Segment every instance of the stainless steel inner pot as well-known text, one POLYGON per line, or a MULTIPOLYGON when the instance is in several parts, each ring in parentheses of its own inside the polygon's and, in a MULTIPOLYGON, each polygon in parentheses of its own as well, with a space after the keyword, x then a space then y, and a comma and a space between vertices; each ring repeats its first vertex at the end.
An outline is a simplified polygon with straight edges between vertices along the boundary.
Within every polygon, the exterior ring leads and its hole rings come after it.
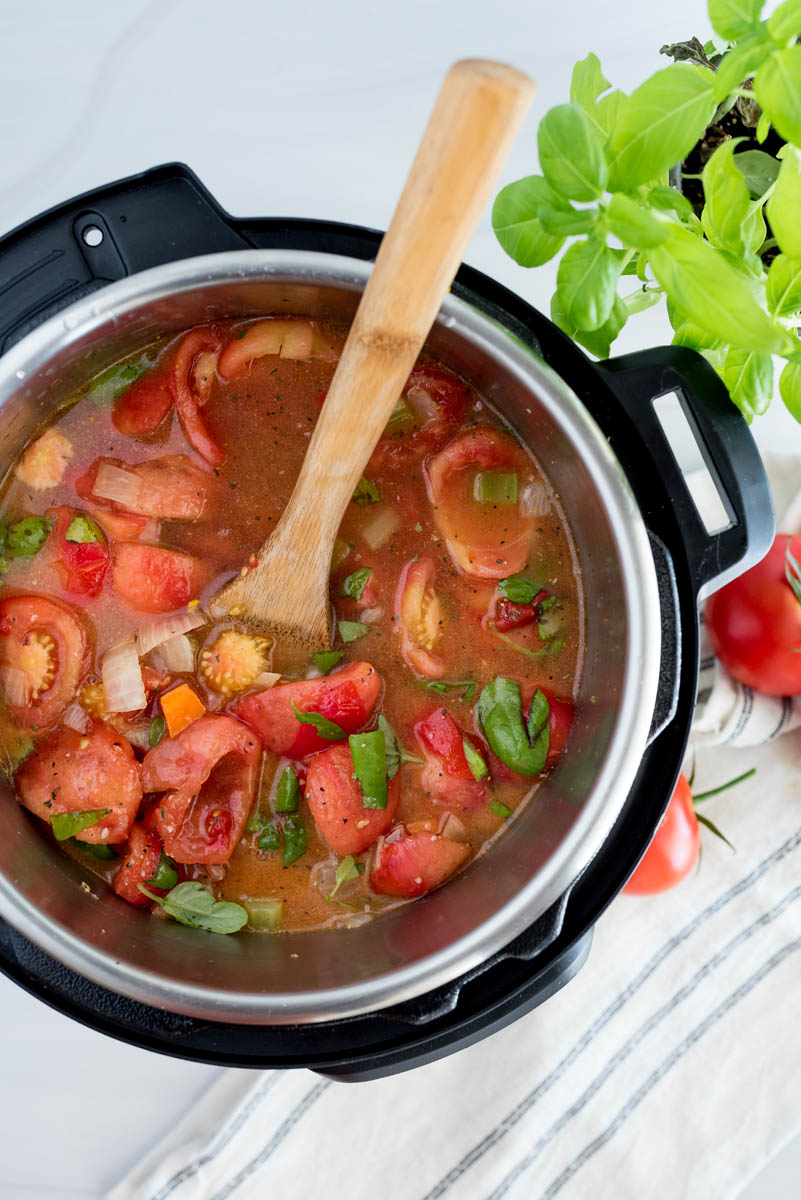
MULTIPOLYGON (((535 920, 568 888, 605 840, 630 789, 644 749, 656 695, 661 639, 656 577, 645 526, 621 468, 599 429, 568 386, 509 331, 463 300, 449 295, 429 338, 429 350, 472 381, 519 432, 545 468, 567 514, 584 578, 586 652, 569 750, 499 843, 443 889, 357 928, 299 934, 215 936, 150 918, 127 904, 50 846, 4 784, 0 798, 0 915, 45 951, 100 985, 147 1004, 204 1019, 256 1024, 311 1022, 364 1013, 420 995, 480 964, 535 920)), ((371 265, 351 258, 303 251, 247 250, 186 259, 126 278, 63 311, 31 333, 0 361, 0 461, 10 465, 36 430, 80 383, 147 340, 216 319, 288 312, 348 319, 354 312, 371 265)))

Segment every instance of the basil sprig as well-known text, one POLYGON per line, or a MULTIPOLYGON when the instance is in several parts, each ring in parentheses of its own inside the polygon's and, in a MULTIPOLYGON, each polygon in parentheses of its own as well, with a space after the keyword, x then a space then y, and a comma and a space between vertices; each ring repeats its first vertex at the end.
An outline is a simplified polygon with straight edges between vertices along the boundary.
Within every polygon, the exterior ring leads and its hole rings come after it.
POLYGON ((349 740, 354 775, 361 786, 363 807, 367 809, 383 809, 387 807, 388 789, 388 773, 385 736, 382 728, 371 732, 350 735, 349 740))
POLYGON ((95 825, 111 812, 110 808, 67 812, 55 815, 50 818, 51 827, 56 840, 64 841, 95 825))
POLYGON ((541 690, 535 691, 527 721, 524 725, 520 687, 518 681, 503 677, 496 677, 482 690, 477 703, 477 715, 487 740, 496 756, 508 767, 521 775, 530 777, 539 774, 544 768, 549 746, 549 702, 541 690))
POLYGON ((297 709, 292 698, 291 703, 297 721, 302 724, 312 725, 320 736, 329 740, 342 740, 346 736, 344 730, 337 724, 317 712, 303 712, 297 709))
POLYGON ((161 906, 166 913, 178 922, 186 926, 203 929, 213 933, 228 934, 237 932, 248 922, 248 914, 244 907, 234 902, 216 900, 211 892, 197 881, 187 881, 172 888, 166 897, 159 897, 142 884, 138 885, 140 891, 150 899, 161 906))

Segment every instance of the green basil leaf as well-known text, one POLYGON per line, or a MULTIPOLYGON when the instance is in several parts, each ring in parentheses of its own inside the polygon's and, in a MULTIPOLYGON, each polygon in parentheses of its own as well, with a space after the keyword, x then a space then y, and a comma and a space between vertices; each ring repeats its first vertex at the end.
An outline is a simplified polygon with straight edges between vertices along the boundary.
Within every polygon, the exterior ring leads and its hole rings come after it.
MULTIPOLYGON (((705 204, 701 218, 704 233, 712 244, 739 254, 751 247, 754 218, 760 216, 758 211, 752 214, 750 193, 744 177, 733 161, 734 149, 743 139, 731 139, 718 147, 704 166, 702 176, 705 198, 705 204)), ((764 239, 764 222, 760 241, 764 239)))
POLYGON ((383 714, 378 716, 378 727, 384 733, 385 741, 385 751, 387 774, 388 779, 392 780, 403 763, 407 762, 422 764, 423 760, 407 751, 400 745, 394 731, 383 714))
POLYGON ((694 232, 700 232, 701 227, 699 219, 696 215, 690 200, 674 188, 658 185, 648 191, 646 199, 649 206, 669 218, 674 219, 694 232))
POLYGON ((369 578, 372 572, 372 568, 368 567, 362 567, 350 574, 340 583, 339 590, 341 595, 350 597, 356 600, 360 599, 369 578))
POLYGON ((27 517, 10 526, 7 531, 5 545, 5 553, 8 558, 30 557, 36 554, 44 544, 52 527, 52 521, 41 517, 27 517))
POLYGON ((630 311, 622 298, 616 293, 611 311, 605 322, 598 329, 590 331, 576 329, 575 339, 588 350, 600 359, 608 358, 612 344, 624 327, 630 311))
POLYGON ((773 363, 770 355, 732 347, 727 352, 722 373, 723 380, 729 392, 730 397, 750 424, 754 416, 764 413, 770 405, 773 391, 773 363))
POLYGON ((575 338, 576 334, 576 326, 574 322, 569 319, 563 299, 559 292, 555 291, 551 298, 550 305, 550 317, 554 324, 569 338, 575 338))
POLYGON ((357 862, 353 855, 348 855, 340 861, 336 869, 335 876, 335 884, 330 894, 327 898, 330 902, 342 884, 357 878, 363 874, 365 870, 365 864, 362 862, 357 862))
POLYGON ((557 254, 564 241, 564 236, 546 232, 537 213, 537 206, 543 185, 550 191, 546 182, 541 176, 532 175, 512 183, 503 188, 494 201, 492 212, 493 229, 501 246, 508 255, 521 266, 532 267, 543 265, 557 254))
POLYGON ((523 573, 520 573, 500 580, 497 585, 498 592, 515 604, 530 604, 544 587, 540 582, 523 573))
POLYGON ((307 832, 304 824, 298 816, 288 815, 283 825, 283 841, 282 864, 285 869, 289 866, 307 851, 307 832))
POLYGON ((160 897, 151 892, 142 884, 138 885, 140 891, 162 907, 167 914, 183 925, 221 934, 235 933, 247 923, 248 915, 244 907, 230 901, 216 901, 211 892, 197 881, 187 881, 172 888, 166 897, 160 897))
POLYGON ((554 206, 542 205, 539 216, 542 227, 548 235, 560 236, 563 240, 565 237, 590 233, 598 223, 599 215, 597 208, 577 209, 570 204, 562 206, 554 206))
POLYGON ((63 841, 78 834, 95 825, 110 813, 110 808, 67 812, 50 817, 51 828, 56 840, 63 841))
POLYGON ((470 741, 467 737, 463 737, 463 745, 465 757, 471 772, 476 781, 480 781, 484 779, 488 776, 489 772, 488 766, 483 757, 470 741))
POLYGON ((337 724, 318 713, 299 711, 291 698, 291 703, 297 722, 306 725, 312 725, 320 736, 329 740, 342 740, 346 736, 344 730, 337 724))
POLYGON ((101 542, 105 540, 102 533, 96 523, 88 517, 82 514, 72 518, 67 527, 65 537, 67 542, 82 544, 101 542))
POLYGON ((116 859, 117 856, 110 846, 102 843, 89 843, 75 840, 75 845, 77 849, 99 860, 108 861, 116 859))
POLYGON ((600 98, 596 105, 592 117, 604 136, 609 137, 618 122, 621 110, 627 99, 627 95, 618 88, 600 98))
POLYGON ((350 735, 349 742, 354 774, 361 787, 363 807, 369 809, 383 809, 387 807, 388 788, 388 768, 385 735, 382 728, 371 732, 350 735))
POLYGON ((343 656, 343 651, 328 651, 313 654, 313 664, 326 673, 339 663, 343 656))
POLYGON ((562 196, 581 201, 588 201, 598 198, 606 185, 607 167, 601 140, 594 124, 576 103, 557 105, 548 111, 540 123, 538 131, 538 146, 540 167, 548 183, 562 196))
POLYGON ((649 287, 645 284, 637 291, 624 298, 624 302, 629 316, 645 311, 659 302, 664 294, 660 288, 649 287))
MULTIPOLYGON (((544 766, 548 749, 548 724, 537 732, 533 746, 523 722, 520 686, 518 681, 503 677, 496 677, 483 688, 477 703, 478 720, 493 751, 504 764, 519 774, 530 777, 539 774, 544 766)), ((539 703, 534 721, 536 727, 540 711, 539 703)))
POLYGON ((749 34, 725 54, 717 68, 715 94, 716 100, 722 102, 727 99, 734 90, 739 87, 758 70, 775 49, 775 45, 765 29, 761 27, 749 34))
POLYGON ((619 256, 599 239, 595 237, 573 243, 567 250, 560 261, 557 273, 557 291, 568 320, 576 327, 585 330, 598 329, 607 320, 613 307, 621 265, 619 256))
POLYGON ((512 816, 512 811, 508 806, 497 800, 493 800, 489 806, 491 812, 495 815, 503 819, 507 819, 512 816))
POLYGON ((756 28, 765 0, 708 0, 708 16, 715 32, 729 41, 734 41, 756 28))
POLYGON ((696 350, 700 353, 710 350, 716 350, 725 346, 725 342, 721 339, 713 336, 693 322, 687 320, 678 325, 674 333, 672 344, 696 350))
POLYGON ((98 406, 114 401, 125 392, 149 367, 150 363, 147 357, 143 357, 138 360, 115 364, 105 370, 94 378, 87 393, 98 406))
POLYGON ((785 331, 762 310, 751 292, 749 284, 720 252, 682 228, 674 227, 666 243, 650 251, 651 266, 655 276, 675 305, 691 316, 692 320, 713 335, 732 345, 763 352, 792 352, 792 340, 785 331))
POLYGON ((379 489, 376 484, 364 477, 362 477, 356 487, 352 497, 353 502, 363 506, 379 502, 381 498, 379 489))
MULTIPOLYGON (((782 158, 775 188, 767 202, 766 211, 773 233, 782 251, 793 259, 801 259, 801 152, 794 146, 787 146, 786 151, 782 158)), ((801 71, 801 59, 799 59, 799 71, 801 71)))
POLYGON ((430 681, 425 684, 426 689, 435 691, 441 694, 445 694, 452 689, 463 689, 461 699, 470 704, 475 696, 476 683, 472 680, 449 681, 441 680, 435 681, 430 681))
POLYGON ((279 828, 273 821, 265 826, 257 840, 257 845, 260 850, 270 853, 277 852, 281 849, 282 844, 279 828))
POLYGON ((591 51, 586 58, 576 63, 573 69, 570 87, 570 101, 578 104, 591 119, 593 119, 596 102, 601 94, 609 89, 610 83, 603 75, 599 58, 591 51))
POLYGON ((677 63, 655 73, 634 91, 621 106, 607 151, 610 167, 608 187, 613 191, 631 191, 640 185, 659 180, 673 165, 683 160, 704 132, 715 110, 715 76, 713 71, 683 63, 677 63))
POLYGON ((801 145, 801 45, 795 44, 773 54, 755 74, 753 86, 757 101, 776 129, 786 141, 801 145))
POLYGON ((779 382, 779 391, 784 404, 795 420, 801 423, 801 363, 795 362, 787 362, 783 368, 779 382))
POLYGON ((784 317, 801 311, 801 261, 789 258, 786 254, 779 254, 772 262, 768 271, 766 287, 766 299, 769 310, 777 317, 784 317))
POLYGON ((178 884, 178 874, 173 862, 162 848, 156 870, 152 878, 145 881, 148 886, 160 889, 171 889, 178 884))
POLYGON ((166 731, 166 721, 162 716, 158 715, 151 722, 148 733, 148 741, 151 748, 155 747, 160 742, 166 731))
POLYGON ((337 622, 340 635, 343 641, 348 644, 370 633, 372 629, 372 626, 356 621, 347 621, 341 620, 337 622))
POLYGON ((767 30, 769 34, 777 43, 784 44, 795 42, 801 32, 801 0, 786 0, 767 18, 767 30))
POLYGON ((669 231, 665 224, 639 203, 623 193, 618 192, 611 196, 606 209, 606 218, 610 232, 626 246, 641 250, 648 249, 661 243, 667 238, 669 231))
POLYGON ((279 813, 292 813, 297 811, 299 806, 300 790, 297 776, 291 767, 287 765, 280 778, 276 792, 275 801, 275 810, 279 813))
POLYGON ((734 164, 743 175, 751 197, 755 199, 761 197, 776 180, 778 176, 780 163, 774 156, 764 151, 756 149, 748 149, 737 153, 734 158, 734 164))

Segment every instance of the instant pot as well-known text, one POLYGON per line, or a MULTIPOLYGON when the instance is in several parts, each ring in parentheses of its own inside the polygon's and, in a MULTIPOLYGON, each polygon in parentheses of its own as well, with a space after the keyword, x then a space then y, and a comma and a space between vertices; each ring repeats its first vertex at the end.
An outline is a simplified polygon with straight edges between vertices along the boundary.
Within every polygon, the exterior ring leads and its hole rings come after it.
MULTIPOLYGON (((697 599, 762 558, 774 534, 768 482, 750 433, 713 369, 692 351, 672 346, 594 364, 547 319, 485 275, 462 266, 427 344, 437 357, 472 380, 529 444, 557 489, 577 546, 584 579, 587 649, 569 751, 500 841, 445 888, 366 925, 297 935, 220 937, 149 919, 56 852, 10 795, 0 796, 0 969, 46 1003, 99 1030, 148 1049, 215 1064, 260 1067, 308 1067, 338 1079, 368 1079, 423 1064, 483 1038, 549 998, 577 973, 589 953, 594 923, 626 882, 649 843, 674 789, 694 708, 699 653, 697 599), (652 403, 667 393, 676 393, 726 512, 725 527, 709 532, 699 515, 652 403)), ((364 228, 316 220, 231 218, 185 166, 169 164, 78 197, 21 226, 0 241, 0 457, 9 464, 48 415, 91 375, 153 337, 224 317, 290 312, 347 319, 354 312, 381 234, 364 228)))

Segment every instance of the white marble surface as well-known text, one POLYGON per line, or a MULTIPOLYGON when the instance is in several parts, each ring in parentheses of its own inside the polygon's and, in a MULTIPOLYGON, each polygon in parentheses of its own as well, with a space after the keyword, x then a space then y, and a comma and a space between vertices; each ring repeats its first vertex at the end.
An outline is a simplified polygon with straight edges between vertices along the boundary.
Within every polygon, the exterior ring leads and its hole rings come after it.
MULTIPOLYGON (((600 55, 607 76, 626 89, 657 65, 660 44, 708 31, 703 0, 632 4, 630 0, 565 0, 547 5, 541 0, 370 0, 331 4, 318 0, 242 0, 227 6, 208 0, 133 0, 112 4, 91 0, 29 0, 24 4, 0 3, 0 158, 0 232, 81 191, 170 159, 187 162, 228 210, 236 214, 317 216, 385 227, 443 71, 456 58, 475 55, 503 58, 529 71, 539 83, 537 100, 503 177, 506 181, 535 170, 535 122, 549 106, 566 98, 571 64, 592 49, 600 55)), ((216 1069, 164 1059, 117 1043, 66 1020, 0 977, 0 1195, 11 1200, 90 1200, 100 1196, 215 1077, 216 1069)), ((546 310, 552 282, 550 271, 523 272, 501 254, 485 216, 466 258, 546 310)), ((795 1143, 746 1189, 747 1200, 765 1200, 797 1194, 801 1144, 795 1143)), ((801 447, 800 431, 777 403, 755 430, 763 447, 801 447)), ((619 344, 623 351, 669 340, 667 325, 659 311, 640 316, 619 344)))

